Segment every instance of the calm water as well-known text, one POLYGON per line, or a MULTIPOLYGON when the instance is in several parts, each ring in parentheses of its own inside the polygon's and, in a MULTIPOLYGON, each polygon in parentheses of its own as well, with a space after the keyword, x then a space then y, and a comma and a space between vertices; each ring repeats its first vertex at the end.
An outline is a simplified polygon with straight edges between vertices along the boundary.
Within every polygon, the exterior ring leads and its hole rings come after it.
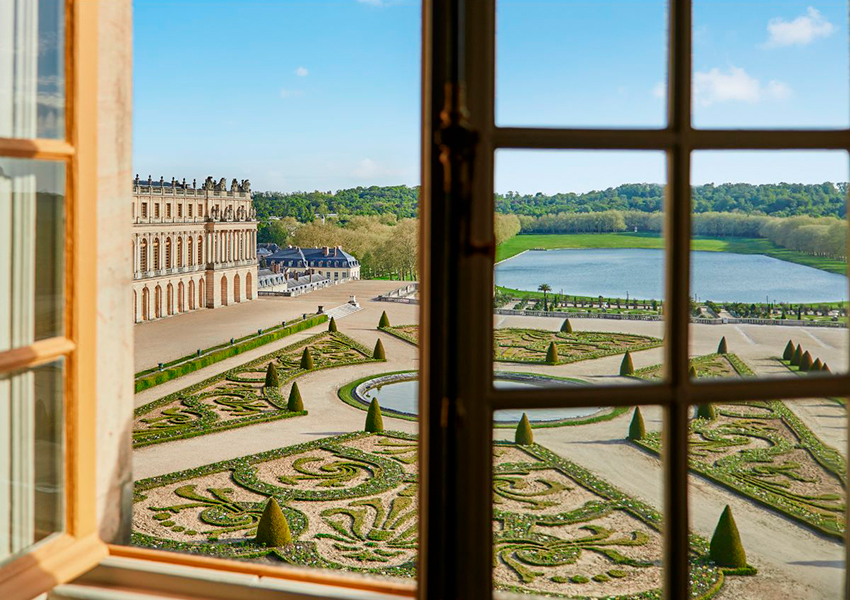
MULTIPOLYGON (((377 398, 381 407, 411 414, 418 414, 418 380, 409 380, 390 383, 369 390, 363 395, 368 401, 377 398)), ((586 416, 597 412, 598 408, 584 407, 585 408, 517 410, 501 410, 495 412, 495 419, 500 422, 517 422, 521 419, 523 412, 527 412, 531 421, 551 421, 586 416)), ((495 387, 502 389, 535 388, 545 387, 545 384, 496 379, 494 383, 495 387)))
MULTIPOLYGON (((554 292, 583 296, 628 297, 642 299, 663 299, 663 251, 654 249, 564 249, 544 251, 529 251, 496 266, 496 284, 514 289, 536 290, 541 283, 548 283, 554 292)), ((764 302, 767 296, 771 301, 794 303, 837 301, 846 299, 848 284, 845 276, 831 273, 761 255, 746 255, 730 253, 694 251, 692 255, 692 295, 696 294, 700 300, 755 302, 764 302)))

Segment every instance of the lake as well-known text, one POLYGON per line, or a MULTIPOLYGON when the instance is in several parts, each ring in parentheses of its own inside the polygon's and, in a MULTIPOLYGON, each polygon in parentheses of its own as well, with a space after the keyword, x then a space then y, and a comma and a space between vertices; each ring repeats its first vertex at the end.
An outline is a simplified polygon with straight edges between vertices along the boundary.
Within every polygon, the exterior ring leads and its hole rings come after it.
MULTIPOLYGON (((548 283, 554 292, 582 296, 627 297, 641 299, 663 299, 663 249, 564 249, 541 251, 528 251, 496 265, 496 285, 535 292, 541 283, 548 283)), ((692 282, 691 296, 696 294, 700 300, 711 300, 721 302, 763 302, 768 298, 773 302, 804 303, 846 300, 848 295, 847 277, 761 255, 749 255, 720 252, 693 251, 691 260, 692 282)))

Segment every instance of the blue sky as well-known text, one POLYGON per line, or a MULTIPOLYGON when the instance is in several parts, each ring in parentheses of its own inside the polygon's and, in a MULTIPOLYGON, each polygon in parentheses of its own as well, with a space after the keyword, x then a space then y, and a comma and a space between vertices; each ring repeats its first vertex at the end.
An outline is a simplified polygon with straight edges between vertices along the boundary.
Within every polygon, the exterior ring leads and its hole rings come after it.
MULTIPOLYGON (((134 166, 141 176, 250 178, 256 190, 332 190, 360 185, 418 184, 419 172, 420 5, 415 0, 135 0, 134 166)), ((661 127, 665 124, 666 1, 652 0, 499 0, 497 31, 497 121, 500 125, 661 127)), ((694 123, 702 127, 846 127, 850 122, 850 60, 848 56, 847 2, 779 0, 763 1, 697 0, 694 11, 694 123)), ((502 151, 497 154, 496 190, 528 192, 584 191, 637 181, 664 182, 664 158, 658 153, 601 153, 502 151)), ((847 158, 841 153, 722 153, 695 155, 692 175, 695 183, 797 181, 847 180, 847 158)))

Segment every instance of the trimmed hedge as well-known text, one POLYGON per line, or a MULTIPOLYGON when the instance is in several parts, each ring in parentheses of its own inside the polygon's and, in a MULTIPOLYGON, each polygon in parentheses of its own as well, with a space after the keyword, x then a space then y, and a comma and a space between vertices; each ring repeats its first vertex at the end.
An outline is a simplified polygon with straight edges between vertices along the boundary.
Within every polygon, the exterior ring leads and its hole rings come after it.
POLYGON ((274 363, 269 363, 266 374, 264 387, 277 388, 280 386, 280 382, 277 371, 273 364, 274 363))
POLYGON ((635 441, 643 440, 646 436, 645 424, 639 407, 635 407, 635 409, 631 423, 629 428, 628 439, 635 441))
POLYGON ((565 318, 561 326, 560 331, 564 333, 573 333, 573 330, 569 319, 565 318))
POLYGON ((386 311, 383 311, 379 321, 378 327, 379 329, 383 328, 390 327, 390 322, 387 315, 386 311))
POLYGON ((718 347, 717 354, 719 354, 724 355, 728 353, 728 347, 727 342, 725 336, 723 336, 720 341, 718 347))
POLYGON ((799 367, 803 354, 803 352, 801 344, 798 344, 790 361, 791 365, 799 367))
POLYGON ((799 368, 800 371, 807 372, 811 370, 813 363, 811 354, 807 350, 802 356, 800 361, 799 368))
POLYGON ((620 373, 620 376, 626 376, 633 375, 635 371, 633 361, 630 352, 627 350, 621 362, 619 373, 620 373))
POLYGON ((697 410, 696 414, 697 418, 701 418, 705 419, 712 420, 716 418, 716 410, 714 406, 710 403, 705 403, 697 405, 697 410))
POLYGON ((550 342, 550 344, 547 350, 546 363, 551 364, 557 364, 559 360, 558 355, 557 349, 554 342, 550 342))
POLYGON ((304 411, 303 402, 297 382, 293 382, 288 399, 287 410, 294 412, 304 411))
POLYGON ((257 530, 255 542, 260 545, 270 547, 278 547, 290 545, 292 542, 291 532, 287 521, 278 503, 274 497, 269 497, 266 503, 264 510, 257 526, 257 530))
POLYGON ((718 566, 739 569, 747 566, 746 556, 735 521, 732 515, 731 508, 727 505, 722 513, 710 543, 710 557, 718 566))
POLYGON ((383 346, 382 342, 379 338, 376 342, 373 352, 373 358, 377 360, 386 360, 385 350, 383 346))
POLYGON ((366 418, 364 431, 368 433, 378 433, 384 430, 380 406, 377 399, 373 399, 370 404, 366 418))
POLYGON ((310 347, 308 346, 303 349, 301 360, 300 363, 300 368, 306 371, 314 369, 314 362, 310 351, 310 347))
POLYGON ((795 350, 795 348, 793 343, 790 339, 787 344, 783 353, 783 360, 790 361, 793 357, 795 350))
POLYGON ((337 324, 336 323, 335 318, 332 317, 329 322, 328 331, 333 333, 334 332, 338 332, 337 324))
POLYGON ((533 443, 533 432, 526 413, 523 413, 522 417, 517 426, 515 433, 515 443, 519 445, 529 445, 533 443))

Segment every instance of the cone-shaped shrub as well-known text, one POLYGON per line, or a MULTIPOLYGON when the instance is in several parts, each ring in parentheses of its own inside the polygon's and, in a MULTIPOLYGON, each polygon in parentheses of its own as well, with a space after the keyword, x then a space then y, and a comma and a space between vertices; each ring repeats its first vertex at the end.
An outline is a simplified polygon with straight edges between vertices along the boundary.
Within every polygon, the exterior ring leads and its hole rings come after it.
POLYGON ((791 340, 789 340, 787 344, 783 353, 783 359, 787 361, 791 360, 794 354, 795 348, 791 340))
POLYGON ((304 370, 313 370, 314 366, 313 360, 309 346, 304 348, 302 355, 300 364, 300 368, 304 370))
POLYGON ((802 346, 798 344, 790 361, 790 364, 794 366, 799 366, 803 355, 802 346))
POLYGON ((626 376, 634 374, 634 367, 632 358, 630 352, 626 351, 621 363, 620 368, 620 376, 626 376))
POLYGON ((287 410, 293 412, 298 412, 304 410, 303 402, 297 382, 294 382, 291 388, 288 400, 287 410))
POLYGON ((279 505, 274 497, 270 497, 267 502, 264 510, 257 527, 257 531, 255 541, 258 544, 269 547, 275 547, 286 546, 292 543, 291 532, 287 521, 279 505))
POLYGON ((554 342, 550 342, 547 352, 546 359, 546 363, 551 364, 558 364, 558 357, 557 348, 554 342))
POLYGON ((727 505, 721 515, 710 543, 710 557, 717 565, 723 567, 736 568, 747 567, 746 555, 740 539, 740 536, 729 506, 727 505))
POLYGON ((641 412, 639 407, 636 407, 629 429, 628 439, 633 440, 643 440, 646 434, 645 427, 641 412))
POLYGON ((819 358, 814 361, 810 370, 811 371, 818 371, 818 372, 823 370, 823 364, 822 362, 819 358))
POLYGON ((367 414, 364 430, 368 433, 382 432, 384 430, 381 411, 379 404, 376 398, 371 401, 367 414))
POLYGON ((697 417, 705 419, 712 420, 716 418, 716 411, 714 406, 710 403, 706 403, 697 405, 697 417))
POLYGON ((390 326, 390 322, 386 313, 386 311, 383 311, 379 321, 378 327, 381 328, 390 326))
POLYGON ((331 332, 338 332, 338 329, 334 317, 332 317, 329 322, 328 331, 331 332))
POLYGON ((724 355, 728 353, 728 348, 725 336, 723 336, 720 341, 717 352, 718 354, 722 354, 724 355))
POLYGON ((695 379, 699 376, 696 369, 692 364, 689 368, 689 376, 691 379, 695 379))
POLYGON ((822 369, 821 370, 822 372, 831 373, 828 363, 823 363, 822 369))
POLYGON ((561 332, 568 333, 572 333, 573 331, 571 324, 568 318, 564 319, 564 320, 560 329, 561 332))
POLYGON ((277 371, 272 363, 268 364, 265 380, 265 387, 279 387, 280 383, 277 371))
POLYGON ((809 352, 807 350, 803 355, 800 362, 799 370, 805 372, 810 371, 813 364, 812 358, 809 352))
POLYGON ((527 413, 523 413, 522 417, 517 426, 515 434, 515 443, 519 445, 528 445, 533 444, 533 434, 531 426, 526 414, 527 413))
POLYGON ((373 358, 380 360, 385 360, 386 356, 384 348, 382 343, 380 339, 378 339, 375 345, 373 353, 373 358))

